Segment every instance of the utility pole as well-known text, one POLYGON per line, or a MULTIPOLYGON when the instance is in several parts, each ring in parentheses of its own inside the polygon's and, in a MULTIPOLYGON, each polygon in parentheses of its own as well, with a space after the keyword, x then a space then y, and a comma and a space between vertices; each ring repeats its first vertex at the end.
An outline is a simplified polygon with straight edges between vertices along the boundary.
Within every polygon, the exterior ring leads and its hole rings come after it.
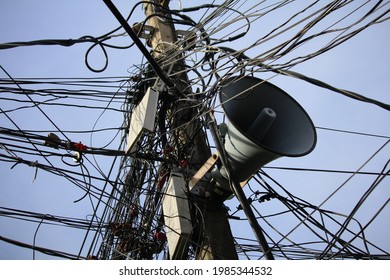
MULTIPOLYGON (((148 20, 147 25, 152 28, 148 43, 152 50, 152 55, 162 69, 169 73, 176 89, 185 95, 192 93, 191 86, 185 68, 183 57, 171 57, 176 50, 177 34, 172 22, 168 4, 170 0, 154 0, 155 4, 147 3, 144 4, 145 14, 148 20), (172 58, 173 62, 169 62, 172 58)), ((205 197, 197 196, 195 200, 196 208, 200 210, 201 214, 198 213, 197 220, 201 220, 201 226, 195 230, 199 234, 193 234, 190 242, 196 244, 199 249, 196 253, 198 259, 237 259, 237 255, 233 238, 225 209, 222 202, 216 201, 211 201, 205 197)), ((189 174, 195 174, 212 155, 206 141, 206 136, 203 130, 199 119, 195 118, 197 112, 193 103, 182 98, 183 101, 177 102, 172 102, 169 106, 167 117, 170 124, 174 131, 168 136, 175 139, 175 143, 180 143, 176 147, 183 160, 188 161, 188 165, 190 170, 189 174)))

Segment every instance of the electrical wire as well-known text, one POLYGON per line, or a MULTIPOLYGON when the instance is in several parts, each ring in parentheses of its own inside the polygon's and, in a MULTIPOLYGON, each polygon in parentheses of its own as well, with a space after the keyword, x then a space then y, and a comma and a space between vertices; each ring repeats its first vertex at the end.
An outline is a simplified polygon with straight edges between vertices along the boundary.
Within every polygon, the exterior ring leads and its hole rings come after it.
MULTIPOLYGON (((56 77, 13 77, 1 66, 7 78, 0 78, 1 108, 0 117, 8 121, 2 123, 0 129, 0 161, 17 173, 21 165, 34 168, 36 172, 34 178, 45 176, 38 169, 54 175, 78 189, 78 196, 71 203, 88 204, 90 213, 87 219, 65 217, 0 206, 0 218, 33 223, 35 231, 32 245, 0 236, 2 241, 32 250, 34 259, 37 251, 60 258, 79 259, 161 259, 169 256, 166 233, 173 230, 164 225, 164 219, 173 218, 163 211, 162 202, 172 171, 178 168, 186 181, 190 181, 193 171, 203 164, 199 155, 191 152, 200 138, 209 138, 206 116, 212 112, 219 114, 218 109, 221 105, 217 98, 219 82, 229 76, 264 75, 293 77, 322 88, 389 110, 388 104, 348 90, 341 89, 290 69, 295 66, 324 53, 349 40, 363 31, 388 20, 388 1, 367 1, 354 5, 353 1, 314 2, 301 4, 296 1, 269 2, 230 1, 170 10, 152 1, 138 1, 119 27, 98 37, 84 36, 74 40, 39 40, 0 44, 0 50, 10 50, 17 47, 58 45, 68 47, 83 43, 92 44, 85 54, 85 64, 92 73, 104 72, 109 62, 108 48, 129 49, 134 43, 121 46, 107 43, 112 39, 123 35, 120 30, 133 31, 128 23, 137 7, 143 4, 151 5, 154 10, 139 26, 138 35, 145 29, 150 18, 185 29, 176 42, 172 43, 162 59, 150 59, 146 62, 129 67, 128 76, 56 77), (136 152, 131 154, 125 152, 127 138, 133 113, 148 88, 156 84, 156 69, 160 73, 159 77, 176 90, 163 89, 160 93, 153 132, 144 132, 136 145, 136 152), (82 240, 77 252, 71 254, 36 246, 36 240, 41 227, 47 225, 81 231, 82 240), (97 70, 91 66, 90 53, 96 47, 100 48, 105 60, 104 66, 97 70), (29 113, 38 115, 37 125, 25 128, 18 124, 18 116, 29 113), (288 16, 274 25, 266 19, 288 10, 288 16), (69 120, 59 120, 49 114, 57 110, 68 113, 69 120), (84 118, 76 117, 76 113, 94 120, 91 125, 82 123, 84 118), (235 49, 237 43, 248 38, 247 47, 235 49), (254 30, 255 23, 264 25, 263 30, 254 30), (320 47, 314 45, 321 39, 327 40, 320 47), (179 69, 168 71, 175 64, 180 64, 179 69), (303 54, 296 53, 306 47, 303 54), (71 129, 63 123, 71 123, 71 129)), ((387 165, 380 171, 363 171, 363 167, 386 148, 386 143, 372 155, 368 161, 356 170, 348 168, 342 169, 284 166, 264 166, 245 189, 256 219, 264 225, 264 232, 274 256, 279 259, 316 259, 335 258, 384 259, 389 257, 388 249, 375 245, 367 234, 366 228, 383 213, 388 201, 384 203, 365 224, 360 222, 356 214, 364 205, 367 199, 388 177, 387 165), (351 175, 348 179, 321 203, 311 203, 293 194, 286 185, 263 171, 306 174, 351 175), (378 177, 367 189, 348 215, 323 208, 324 204, 334 198, 354 176, 361 178, 378 177), (284 218, 295 221, 295 227, 291 229, 280 223, 284 218), (307 237, 304 241, 298 235, 301 231, 307 237)), ((190 241, 188 259, 194 259, 204 246, 205 228, 204 210, 195 203, 194 194, 186 193, 192 211, 193 237, 190 241)), ((258 259, 265 258, 256 240, 241 236, 235 236, 235 245, 240 258, 258 259)), ((386 135, 316 126, 322 130, 350 137, 364 136, 368 139, 390 139, 386 135)), ((232 223, 237 223, 239 229, 247 226, 248 220, 239 207, 228 215, 232 223)), ((215 143, 207 139, 204 154, 209 154, 215 143)), ((143 50, 143 55, 150 58, 149 50, 141 42, 138 47, 143 50)))

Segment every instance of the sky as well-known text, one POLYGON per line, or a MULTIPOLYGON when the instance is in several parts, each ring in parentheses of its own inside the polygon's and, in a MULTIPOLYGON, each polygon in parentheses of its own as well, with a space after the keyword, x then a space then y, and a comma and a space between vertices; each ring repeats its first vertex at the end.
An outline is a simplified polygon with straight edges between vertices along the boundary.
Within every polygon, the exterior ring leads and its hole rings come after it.
MULTIPOLYGON (((388 111, 375 105, 357 101, 323 88, 317 87, 299 79, 279 75, 269 80, 290 94, 308 113, 317 129, 317 146, 313 152, 303 158, 282 158, 266 165, 270 167, 284 167, 357 171, 390 137, 390 116, 388 111), (358 132, 363 134, 342 133, 334 130, 358 132)), ((370 27, 343 44, 321 55, 295 66, 291 70, 320 80, 342 89, 346 89, 389 104, 390 70, 389 36, 390 22, 386 21, 370 27)), ((40 1, 4 0, 0 4, 0 43, 46 39, 76 39, 85 35, 100 36, 119 26, 117 21, 102 1, 40 1)), ((128 76, 131 66, 142 63, 141 53, 134 47, 125 50, 108 49, 108 67, 103 73, 92 73, 86 66, 84 60, 89 44, 80 44, 71 47, 53 46, 33 46, 0 50, 0 64, 13 78, 34 77, 91 77, 128 76)), ((1 185, 0 190, 0 206, 63 216, 87 219, 91 214, 91 203, 86 199, 73 203, 83 196, 83 192, 58 177, 30 167, 18 165, 11 169, 13 163, 0 162, 1 185)), ((263 169, 295 195, 331 211, 348 215, 376 177, 367 175, 357 175, 349 179, 352 174, 282 170, 267 168, 263 169), (340 188, 334 196, 327 197, 340 188)), ((0 216, 0 235, 30 244, 35 241, 36 245, 77 254, 84 237, 83 231, 60 227, 41 225, 37 230, 37 224, 8 218, 0 216)), ((44 112, 63 130, 119 127, 122 123, 121 115, 108 112, 92 111, 86 115, 82 110, 71 113, 59 111, 48 106, 44 112)), ((354 217, 366 224, 389 198, 389 179, 385 178, 367 199, 354 217)), ((367 239, 389 252, 390 209, 388 205, 365 231, 367 239)), ((250 45, 283 19, 285 9, 281 13, 253 23, 250 34, 239 40, 225 44, 231 48, 240 49, 250 45)), ((54 128, 36 107, 10 113, 14 122, 23 129, 42 130, 54 128)), ((97 147, 119 147, 118 139, 114 130, 103 134, 88 135, 68 134, 74 141, 97 147)), ((52 257, 0 241, 0 259, 46 259, 52 257)), ((361 171, 378 173, 389 159, 390 147, 386 145, 361 171)), ((232 221, 233 234, 242 237, 254 238, 248 223, 232 221)), ((293 58, 325 44, 326 37, 303 45, 292 53, 293 58)), ((89 62, 93 68, 103 67, 105 60, 100 49, 96 48, 90 52, 89 62)), ((248 56, 255 57, 268 49, 277 42, 277 38, 245 52, 248 56)), ((291 229, 298 223, 293 219, 276 218, 272 220, 278 228, 291 229)), ((259 205, 258 209, 263 215, 272 214, 278 208, 275 201, 259 205)), ((135 1, 113 1, 123 15, 128 14, 135 1)), ((172 1, 171 8, 190 7, 192 1, 172 1)), ((131 23, 142 20, 145 16, 139 7, 130 19, 131 23)), ((100 158, 98 164, 106 175, 111 165, 100 158)), ((1 127, 13 127, 3 113, 0 117, 1 127)), ((16 105, 0 99, 0 107, 4 110, 16 105)), ((233 212, 238 205, 238 200, 232 199, 226 203, 233 212)), ((299 240, 307 237, 298 230, 291 235, 299 240)), ((274 75, 260 72, 255 75, 263 79, 274 75)), ((131 43, 131 38, 122 36, 117 41, 131 43)), ((0 78, 7 78, 7 74, 0 70, 0 78)), ((356 230, 356 224, 351 223, 351 227, 356 230)), ((258 187, 253 182, 250 187, 258 187)))

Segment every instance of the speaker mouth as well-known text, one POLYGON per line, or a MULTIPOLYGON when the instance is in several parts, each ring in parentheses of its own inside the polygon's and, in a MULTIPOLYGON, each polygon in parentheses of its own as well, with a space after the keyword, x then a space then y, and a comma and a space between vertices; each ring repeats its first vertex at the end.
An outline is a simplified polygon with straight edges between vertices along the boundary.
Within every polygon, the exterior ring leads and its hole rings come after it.
POLYGON ((246 138, 262 148, 281 156, 298 157, 309 154, 316 147, 317 137, 315 129, 312 121, 309 116, 299 103, 284 91, 276 86, 264 80, 250 76, 232 76, 221 81, 218 86, 221 105, 231 126, 232 125, 246 138))

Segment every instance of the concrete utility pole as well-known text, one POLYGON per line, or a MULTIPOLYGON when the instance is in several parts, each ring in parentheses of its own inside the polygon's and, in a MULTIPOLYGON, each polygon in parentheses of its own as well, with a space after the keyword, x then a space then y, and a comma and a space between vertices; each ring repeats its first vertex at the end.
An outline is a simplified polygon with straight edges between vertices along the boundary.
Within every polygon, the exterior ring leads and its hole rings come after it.
MULTIPOLYGON (((147 25, 153 28, 148 43, 153 50, 152 55, 162 69, 169 73, 176 89, 185 95, 193 93, 191 88, 185 68, 183 57, 173 56, 171 55, 176 52, 175 45, 177 41, 177 35, 174 26, 170 20, 171 14, 167 13, 169 0, 155 0, 155 5, 148 3, 144 3, 145 14, 148 19, 147 25)), ((198 234, 193 234, 190 242, 197 244, 197 259, 238 259, 234 242, 226 213, 222 202, 210 201, 204 197, 199 196, 194 203, 201 212, 196 219, 202 223, 194 230, 198 234)), ((168 136, 179 144, 176 147, 178 154, 188 161, 188 165, 193 175, 197 172, 210 157, 211 153, 206 141, 206 137, 201 127, 200 121, 194 117, 197 113, 194 103, 180 99, 184 101, 170 103, 167 115, 171 130, 174 130, 168 136)), ((178 258, 184 258, 187 256, 181 256, 178 258)))

